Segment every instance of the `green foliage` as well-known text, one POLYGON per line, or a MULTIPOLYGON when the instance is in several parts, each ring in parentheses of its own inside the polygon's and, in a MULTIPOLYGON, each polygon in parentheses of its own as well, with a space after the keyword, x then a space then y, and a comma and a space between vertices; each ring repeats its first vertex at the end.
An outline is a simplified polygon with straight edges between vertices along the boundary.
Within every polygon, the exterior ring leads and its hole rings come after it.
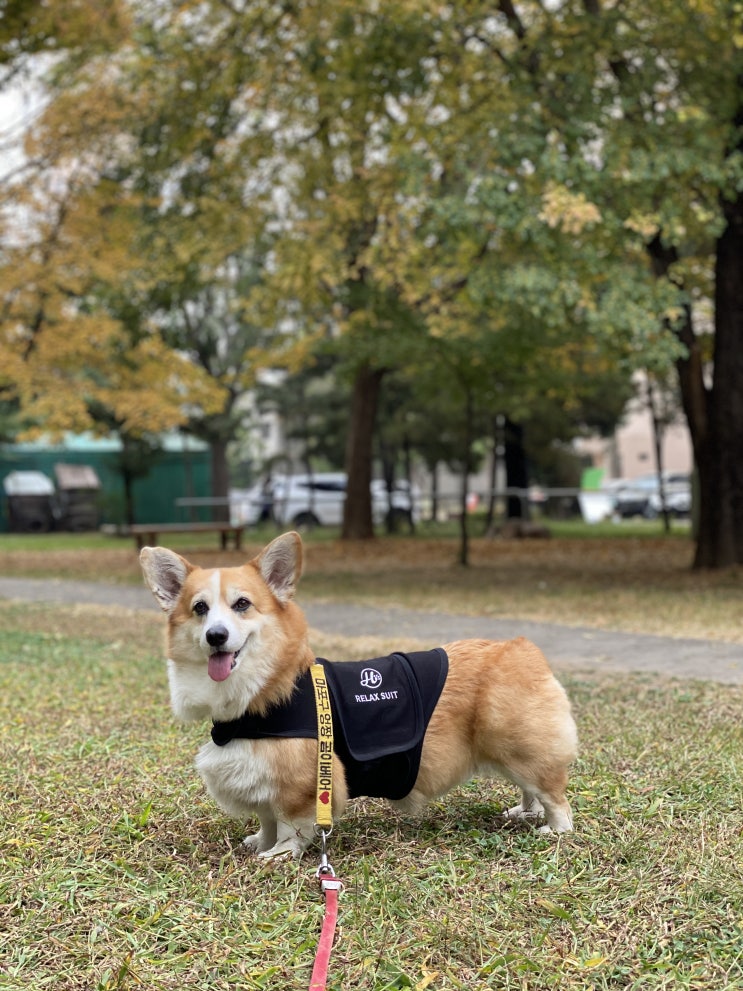
POLYGON ((16 72, 23 69, 27 57, 42 54, 58 55, 63 51, 71 59, 80 48, 89 53, 105 53, 116 47, 126 36, 130 12, 122 0, 100 0, 94 5, 85 0, 65 0, 63 11, 59 2, 45 2, 41 0, 0 0, 0 64, 5 70, 4 83, 16 72))
POLYGON ((4 191, 31 219, 23 244, 9 242, 0 276, 4 388, 11 390, 33 419, 63 430, 85 424, 97 402, 128 432, 142 432, 146 421, 182 423, 220 445, 240 428, 239 398, 268 366, 302 372, 322 353, 332 352, 350 378, 360 369, 396 370, 467 392, 476 407, 525 422, 547 396, 567 426, 582 408, 608 426, 615 403, 597 410, 597 397, 611 390, 621 399, 631 371, 646 367, 659 374, 689 352, 676 336, 687 316, 713 297, 715 241, 724 227, 721 203, 741 190, 743 170, 734 127, 743 54, 738 6, 720 2, 603 5, 573 2, 547 7, 542 2, 383 5, 339 0, 280 6, 261 0, 241 8, 220 0, 196 4, 133 2, 131 19, 116 4, 5 4, 20 53, 58 47, 48 78, 51 101, 29 136, 29 182, 4 191), (673 252, 667 271, 653 269, 648 250, 653 242, 673 252), (85 38, 86 16, 107 27, 85 38))

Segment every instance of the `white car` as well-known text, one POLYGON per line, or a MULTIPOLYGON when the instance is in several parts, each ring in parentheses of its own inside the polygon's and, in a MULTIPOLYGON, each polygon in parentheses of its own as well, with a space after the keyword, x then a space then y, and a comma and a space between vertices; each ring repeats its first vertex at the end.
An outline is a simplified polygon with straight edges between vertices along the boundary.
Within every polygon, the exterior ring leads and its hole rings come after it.
MULTIPOLYGON (((673 474, 664 479, 664 491, 666 508, 669 513, 677 517, 690 516, 692 503, 691 481, 689 476, 684 474, 673 474)), ((646 516, 660 515, 662 508, 660 493, 657 489, 650 494, 646 511, 646 516)))
MULTIPOLYGON (((347 475, 342 472, 274 476, 272 484, 273 518, 281 525, 289 525, 299 528, 306 528, 318 525, 337 526, 342 524, 347 482, 347 475)), ((418 500, 415 490, 411 491, 407 482, 397 482, 392 495, 392 511, 405 521, 418 520, 418 500)), ((375 524, 383 521, 388 510, 388 494, 384 480, 375 480, 371 482, 372 514, 375 524)))
MULTIPOLYGON (((657 474, 649 474, 630 480, 617 480, 611 483, 615 502, 615 512, 622 517, 642 516, 651 519, 657 517, 661 511, 661 501, 657 474)), ((664 492, 668 511, 673 515, 682 516, 689 514, 691 507, 691 488, 690 475, 683 473, 669 473, 664 474, 664 492)))
POLYGON ((273 503, 272 486, 265 481, 261 481, 248 489, 231 488, 229 493, 230 521, 233 525, 242 524, 252 526, 271 517, 273 503))

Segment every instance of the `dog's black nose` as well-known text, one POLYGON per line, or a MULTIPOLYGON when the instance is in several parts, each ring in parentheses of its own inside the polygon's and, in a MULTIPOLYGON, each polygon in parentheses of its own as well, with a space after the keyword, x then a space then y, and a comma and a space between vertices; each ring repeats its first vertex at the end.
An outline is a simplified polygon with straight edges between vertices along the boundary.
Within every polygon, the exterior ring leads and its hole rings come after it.
POLYGON ((226 627, 222 624, 217 624, 207 630, 206 635, 206 639, 209 645, 213 647, 220 647, 224 645, 228 639, 229 633, 226 627))

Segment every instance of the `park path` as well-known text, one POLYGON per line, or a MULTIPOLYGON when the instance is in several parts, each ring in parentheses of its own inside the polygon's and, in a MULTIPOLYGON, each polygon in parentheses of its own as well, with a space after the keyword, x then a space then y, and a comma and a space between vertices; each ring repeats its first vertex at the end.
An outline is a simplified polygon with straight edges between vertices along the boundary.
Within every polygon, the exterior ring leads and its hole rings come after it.
MULTIPOLYGON (((643 672, 687 679, 698 679, 729 684, 743 684, 743 644, 688 638, 674 638, 521 620, 325 602, 306 600, 302 604, 311 627, 328 634, 412 638, 431 646, 466 637, 504 639, 523 635, 537 643, 556 669, 600 673, 643 672)), ((157 610, 157 606, 147 588, 92 582, 0 577, 0 599, 75 604, 113 605, 133 609, 157 610)))

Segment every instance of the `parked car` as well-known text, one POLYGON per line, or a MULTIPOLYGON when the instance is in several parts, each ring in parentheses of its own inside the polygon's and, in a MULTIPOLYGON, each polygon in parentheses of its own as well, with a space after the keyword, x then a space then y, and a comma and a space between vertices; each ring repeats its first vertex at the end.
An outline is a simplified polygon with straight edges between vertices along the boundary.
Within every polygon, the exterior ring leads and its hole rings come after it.
MULTIPOLYGON (((658 474, 641 476, 631 480, 617 480, 611 484, 614 500, 614 512, 623 518, 639 516, 647 518, 655 518, 661 513, 662 509, 658 474)), ((689 515, 691 508, 691 478, 687 473, 668 473, 663 476, 665 500, 668 511, 677 516, 689 515)))
POLYGON ((342 522, 346 488, 346 474, 339 472, 334 473, 298 474, 275 477, 273 485, 273 517, 280 525, 290 525, 301 529, 319 525, 338 525, 342 522))
MULTIPOLYGON (((392 494, 391 503, 393 514, 398 522, 409 524, 418 522, 420 518, 420 510, 421 496, 417 486, 412 486, 408 481, 403 479, 395 482, 392 494)), ((372 505, 373 518, 375 523, 383 521, 386 517, 390 504, 387 484, 384 479, 374 479, 371 483, 372 505)))
POLYGON ((265 479, 246 489, 231 488, 229 493, 230 521, 233 525, 245 524, 254 525, 272 518, 273 504, 273 485, 270 479, 265 479))
MULTIPOLYGON (((342 472, 326 472, 313 474, 274 475, 268 484, 264 481, 246 492, 231 496, 232 514, 240 516, 240 520, 252 524, 266 517, 268 500, 270 500, 270 513, 277 523, 305 529, 316 525, 337 526, 342 523, 348 476, 342 472)), ((419 499, 415 489, 411 490, 406 480, 396 484, 392 497, 392 510, 403 521, 417 520, 419 515, 419 499)), ((389 506, 387 489, 383 480, 374 480, 371 485, 373 521, 378 524, 384 520, 389 506)))
MULTIPOLYGON (((689 475, 683 474, 673 474, 664 479, 664 491, 666 508, 668 512, 677 517, 685 517, 690 515, 692 504, 691 480, 689 475)), ((662 511, 660 492, 658 488, 650 494, 645 515, 651 517, 659 515, 662 511)))

